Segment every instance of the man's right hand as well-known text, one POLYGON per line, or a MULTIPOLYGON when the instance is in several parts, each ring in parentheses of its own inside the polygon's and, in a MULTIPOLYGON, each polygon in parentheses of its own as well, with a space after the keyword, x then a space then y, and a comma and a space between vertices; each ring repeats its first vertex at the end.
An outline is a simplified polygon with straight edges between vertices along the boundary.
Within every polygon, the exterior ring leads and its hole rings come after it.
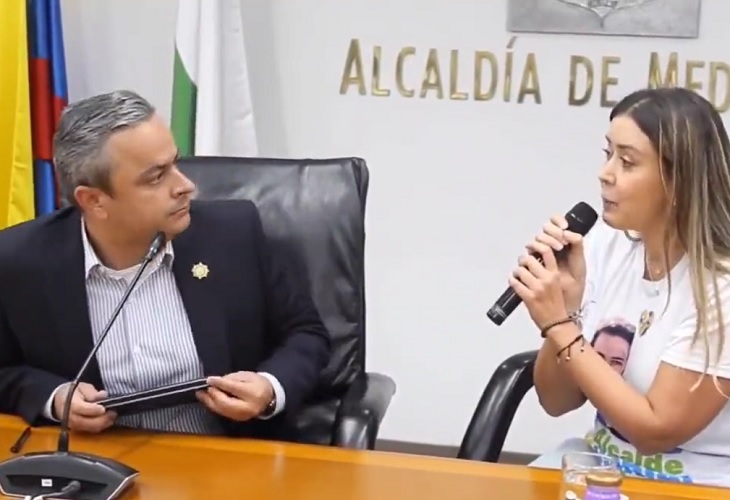
MULTIPOLYGON (((76 431, 98 433, 110 427, 116 419, 116 412, 106 411, 104 407, 95 402, 106 398, 106 392, 96 390, 91 384, 81 382, 78 386, 71 400, 69 419, 69 429, 76 431)), ((70 386, 69 383, 57 391, 55 395, 53 405, 55 416, 59 421, 63 418, 65 402, 70 386)))

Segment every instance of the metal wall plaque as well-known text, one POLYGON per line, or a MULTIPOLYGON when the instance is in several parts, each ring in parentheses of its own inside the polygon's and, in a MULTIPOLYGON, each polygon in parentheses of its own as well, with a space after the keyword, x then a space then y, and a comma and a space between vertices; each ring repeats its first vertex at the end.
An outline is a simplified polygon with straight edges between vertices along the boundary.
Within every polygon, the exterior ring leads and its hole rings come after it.
POLYGON ((508 30, 512 32, 560 33, 680 38, 697 38, 699 33, 701 0, 508 0, 508 30))

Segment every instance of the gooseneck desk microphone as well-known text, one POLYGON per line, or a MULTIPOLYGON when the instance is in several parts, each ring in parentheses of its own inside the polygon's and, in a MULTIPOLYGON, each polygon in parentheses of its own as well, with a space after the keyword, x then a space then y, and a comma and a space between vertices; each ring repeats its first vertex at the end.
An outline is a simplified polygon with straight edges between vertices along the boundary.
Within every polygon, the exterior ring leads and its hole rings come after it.
POLYGON ((69 452, 69 422, 72 398, 90 363, 109 333, 115 321, 146 268, 164 246, 166 241, 164 233, 158 232, 152 241, 138 269, 103 330, 70 386, 65 400, 61 419, 57 450, 53 452, 33 452, 11 458, 0 463, 0 491, 3 495, 30 498, 73 498, 79 500, 109 500, 117 498, 130 486, 139 475, 138 471, 122 463, 112 459, 84 453, 69 452))

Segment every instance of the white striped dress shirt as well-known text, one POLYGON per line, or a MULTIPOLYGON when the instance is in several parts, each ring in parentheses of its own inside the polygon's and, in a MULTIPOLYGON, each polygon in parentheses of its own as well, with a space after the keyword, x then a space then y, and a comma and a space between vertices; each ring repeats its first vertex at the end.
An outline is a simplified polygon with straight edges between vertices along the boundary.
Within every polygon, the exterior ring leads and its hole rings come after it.
MULTIPOLYGON (((147 266, 96 355, 104 387, 110 396, 123 395, 204 377, 203 367, 198 355, 187 313, 172 270, 174 255, 172 243, 168 242, 165 249, 147 266)), ((83 222, 81 229, 83 243, 88 310, 94 342, 98 341, 105 326, 140 266, 117 271, 103 265, 89 242, 83 222)), ((116 425, 146 430, 202 434, 224 434, 220 419, 199 403, 190 404, 118 417, 116 425)), ((261 419, 271 418, 284 410, 286 403, 286 394, 279 381, 269 373, 257 372, 272 384, 276 401, 274 411, 261 419)), ((58 387, 48 400, 43 411, 45 417, 54 421, 52 407, 58 387)))
MULTIPOLYGON (((188 318, 172 270, 174 255, 172 243, 168 242, 166 247, 147 267, 97 354, 97 358, 104 386, 110 396, 125 394, 204 377, 203 368, 197 352, 188 318)), ((128 285, 138 269, 140 265, 117 272, 101 264, 82 227, 88 306, 93 336, 96 342, 128 285)), ((222 432, 218 418, 199 403, 151 411, 135 415, 119 416, 117 425, 149 430, 207 434, 218 434, 222 432)))

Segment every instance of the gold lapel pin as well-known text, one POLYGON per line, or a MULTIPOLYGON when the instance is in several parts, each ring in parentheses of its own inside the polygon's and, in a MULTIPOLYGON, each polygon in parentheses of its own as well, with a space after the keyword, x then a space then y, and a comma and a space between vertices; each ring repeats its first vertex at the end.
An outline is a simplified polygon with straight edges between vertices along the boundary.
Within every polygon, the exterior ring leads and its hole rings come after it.
POLYGON ((200 280, 206 278, 209 274, 209 267, 201 262, 197 262, 192 268, 192 275, 196 278, 200 280))

